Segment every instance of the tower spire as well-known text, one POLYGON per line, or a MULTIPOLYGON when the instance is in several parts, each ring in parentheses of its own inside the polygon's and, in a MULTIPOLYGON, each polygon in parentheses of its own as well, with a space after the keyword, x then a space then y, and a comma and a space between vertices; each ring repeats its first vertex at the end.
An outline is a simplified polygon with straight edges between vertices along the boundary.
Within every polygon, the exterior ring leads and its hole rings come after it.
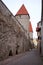
POLYGON ((16 14, 17 15, 28 15, 29 14, 27 10, 24 5, 25 4, 23 4, 16 14))

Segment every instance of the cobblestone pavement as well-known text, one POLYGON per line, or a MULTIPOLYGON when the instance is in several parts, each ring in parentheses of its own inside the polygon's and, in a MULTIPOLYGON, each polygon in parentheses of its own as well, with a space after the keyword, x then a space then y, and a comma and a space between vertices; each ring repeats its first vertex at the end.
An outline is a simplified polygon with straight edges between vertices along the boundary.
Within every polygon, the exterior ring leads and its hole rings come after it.
POLYGON ((25 53, 21 54, 11 57, 10 58, 0 62, 0 65, 43 65, 43 61, 42 61, 40 56, 38 54, 36 49, 34 49, 30 51, 25 53))

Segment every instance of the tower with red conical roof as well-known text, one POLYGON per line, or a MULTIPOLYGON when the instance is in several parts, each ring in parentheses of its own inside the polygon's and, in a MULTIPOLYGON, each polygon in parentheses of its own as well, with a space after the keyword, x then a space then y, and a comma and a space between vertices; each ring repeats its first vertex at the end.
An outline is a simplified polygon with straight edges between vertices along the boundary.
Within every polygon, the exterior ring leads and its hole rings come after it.
POLYGON ((24 5, 25 4, 23 4, 16 14, 15 16, 16 18, 22 26, 23 26, 27 33, 27 37, 28 39, 28 35, 30 34, 31 31, 33 34, 32 25, 30 23, 30 17, 28 12, 24 5))

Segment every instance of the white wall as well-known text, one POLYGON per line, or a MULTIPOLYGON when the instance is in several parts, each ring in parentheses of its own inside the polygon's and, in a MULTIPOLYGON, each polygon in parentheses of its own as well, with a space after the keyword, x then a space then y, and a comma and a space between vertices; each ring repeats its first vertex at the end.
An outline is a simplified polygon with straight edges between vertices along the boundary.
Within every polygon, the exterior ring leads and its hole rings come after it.
POLYGON ((16 17, 21 24, 25 29, 26 30, 29 32, 29 28, 28 30, 29 26, 28 28, 29 24, 29 16, 27 15, 20 15, 16 16, 16 17))
POLYGON ((14 17, 16 17, 16 18, 24 28, 26 31, 25 36, 26 34, 27 38, 29 38, 28 34, 29 36, 29 21, 30 23, 29 19, 30 19, 28 15, 19 15, 14 17))
POLYGON ((40 36, 41 34, 41 32, 37 32, 37 35, 40 36))
POLYGON ((29 33, 30 39, 33 39, 33 32, 31 32, 29 33))

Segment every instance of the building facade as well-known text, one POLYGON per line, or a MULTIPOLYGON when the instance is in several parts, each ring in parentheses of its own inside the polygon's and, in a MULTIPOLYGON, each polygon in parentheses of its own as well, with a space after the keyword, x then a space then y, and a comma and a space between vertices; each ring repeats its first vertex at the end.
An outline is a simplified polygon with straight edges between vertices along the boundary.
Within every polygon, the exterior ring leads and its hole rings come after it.
POLYGON ((36 29, 38 38, 37 41, 37 45, 38 53, 41 54, 41 22, 40 20, 37 24, 37 28, 36 29))
POLYGON ((41 54, 43 57, 43 0, 42 1, 42 6, 41 17, 41 54))

